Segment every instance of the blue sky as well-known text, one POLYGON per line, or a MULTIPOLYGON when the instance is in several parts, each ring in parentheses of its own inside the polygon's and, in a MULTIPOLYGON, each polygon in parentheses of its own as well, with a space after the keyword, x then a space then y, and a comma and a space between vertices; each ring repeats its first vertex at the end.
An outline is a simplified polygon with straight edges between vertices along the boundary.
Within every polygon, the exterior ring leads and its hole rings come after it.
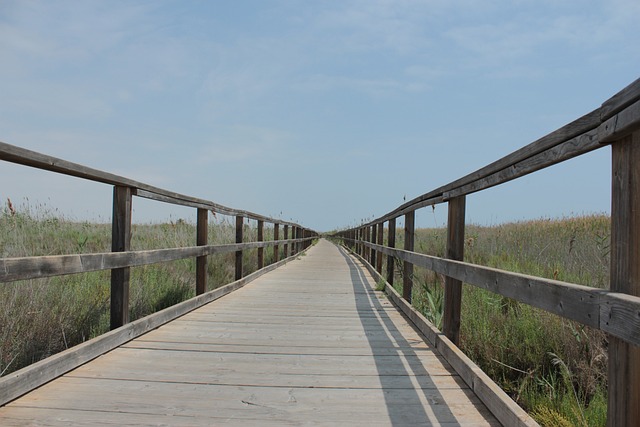
MULTIPOLYGON (((321 231, 354 225, 364 219, 382 215, 403 202, 479 168, 598 107, 605 100, 640 76, 640 1, 541 0, 449 1, 442 0, 236 1, 58 1, 0 0, 0 140, 176 191, 235 207, 299 222, 321 231)), ((609 148, 504 186, 468 198, 468 222, 491 224, 507 221, 609 211, 609 148)), ((35 207, 39 203, 70 217, 110 220, 111 188, 1 162, 0 167, 0 198, 35 207)), ((179 217, 195 219, 195 211, 135 199, 134 220, 161 221, 179 217)), ((419 213, 418 226, 442 225, 445 206, 419 213)))

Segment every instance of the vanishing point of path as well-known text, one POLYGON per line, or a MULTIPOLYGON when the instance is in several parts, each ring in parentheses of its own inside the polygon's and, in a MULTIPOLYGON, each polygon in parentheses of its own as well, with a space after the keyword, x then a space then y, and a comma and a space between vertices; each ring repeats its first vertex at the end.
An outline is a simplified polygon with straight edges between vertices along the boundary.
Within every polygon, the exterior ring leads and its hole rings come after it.
POLYGON ((344 251, 324 239, 298 259, 261 277, 238 290, 130 342, 30 393, 0 409, 0 424, 4 426, 23 425, 65 426, 78 425, 168 425, 195 426, 228 425, 281 426, 285 425, 400 426, 420 425, 479 426, 499 424, 445 361, 396 310, 382 294, 374 290, 375 284, 364 268, 344 251))

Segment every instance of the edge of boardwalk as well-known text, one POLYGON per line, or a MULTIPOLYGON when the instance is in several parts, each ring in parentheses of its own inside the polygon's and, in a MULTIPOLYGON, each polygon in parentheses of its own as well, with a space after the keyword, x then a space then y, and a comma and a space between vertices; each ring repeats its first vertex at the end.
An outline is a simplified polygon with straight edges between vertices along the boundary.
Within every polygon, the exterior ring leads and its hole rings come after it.
POLYGON ((90 361, 152 330, 243 287, 261 276, 278 268, 296 259, 310 248, 255 272, 239 280, 185 301, 135 321, 40 361, 0 378, 0 407, 90 361))
POLYGON ((385 293, 399 311, 403 313, 420 331, 429 343, 435 347, 438 351, 451 365, 464 381, 502 425, 509 426, 531 427, 540 425, 533 418, 516 403, 483 371, 440 331, 400 296, 398 292, 365 259, 340 245, 336 245, 347 254, 357 259, 369 272, 376 281, 383 281, 385 285, 385 293))

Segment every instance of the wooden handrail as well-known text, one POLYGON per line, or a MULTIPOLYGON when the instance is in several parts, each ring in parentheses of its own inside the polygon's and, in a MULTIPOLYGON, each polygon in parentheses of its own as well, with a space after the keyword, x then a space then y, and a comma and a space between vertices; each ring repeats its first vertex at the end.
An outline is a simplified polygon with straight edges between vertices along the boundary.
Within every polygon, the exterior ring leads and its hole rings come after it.
POLYGON ((445 291, 443 332, 454 343, 458 342, 460 323, 461 283, 467 283, 519 301, 606 332, 609 336, 609 400, 608 425, 640 426, 640 350, 640 231, 640 78, 605 102, 597 109, 526 146, 468 175, 415 198, 384 215, 360 226, 338 232, 334 236, 341 239, 367 262, 372 271, 381 272, 369 253, 388 256, 387 282, 393 281, 393 259, 404 261, 403 298, 410 303, 413 265, 417 265, 445 275, 445 291), (601 148, 611 144, 613 156, 611 271, 610 291, 499 270, 463 262, 465 213, 464 200, 466 195, 498 185, 601 148), (447 252, 446 259, 414 252, 414 216, 417 209, 446 202, 449 206, 447 252), (395 248, 395 220, 405 215, 405 250, 395 248), (369 230, 381 229, 387 221, 389 231, 387 247, 383 242, 369 239, 369 230))
POLYGON ((278 241, 243 243, 244 218, 258 221, 259 240, 263 240, 264 222, 273 223, 276 231, 280 224, 294 228, 307 239, 296 238, 286 240, 291 246, 293 256, 318 234, 297 224, 256 214, 251 212, 231 208, 209 201, 169 191, 127 178, 12 145, 0 142, 0 160, 11 162, 106 184, 113 185, 112 253, 70 255, 0 259, 0 283, 21 280, 111 269, 110 324, 112 330, 121 327, 129 322, 129 279, 130 267, 196 257, 196 296, 206 292, 207 278, 207 256, 217 253, 236 251, 236 281, 245 277, 242 266, 243 250, 258 248, 258 264, 260 269, 264 268, 264 247, 277 247, 278 241), (190 207, 197 209, 196 247, 174 248, 146 251, 130 251, 133 196, 190 207), (208 245, 208 211, 236 217, 236 245, 208 245))
POLYGON ((99 170, 5 143, 0 141, 0 159, 14 163, 106 184, 131 188, 135 196, 178 205, 206 209, 219 214, 231 216, 242 216, 249 219, 267 222, 300 226, 294 223, 253 213, 248 211, 235 209, 210 201, 177 193, 140 182, 124 177, 99 170))

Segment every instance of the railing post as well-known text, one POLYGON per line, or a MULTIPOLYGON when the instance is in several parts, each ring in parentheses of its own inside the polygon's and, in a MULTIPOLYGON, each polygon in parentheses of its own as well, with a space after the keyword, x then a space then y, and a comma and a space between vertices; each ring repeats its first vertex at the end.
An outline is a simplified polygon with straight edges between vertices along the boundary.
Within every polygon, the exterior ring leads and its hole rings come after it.
MULTIPOLYGON (((235 280, 240 280, 243 276, 243 252, 244 251, 240 250, 235 252, 235 280)), ((236 216, 236 243, 242 243, 243 241, 244 216, 236 216)))
MULTIPOLYGON (((446 256, 447 259, 462 261, 464 256, 465 220, 466 196, 460 196, 449 200, 448 205, 447 251, 446 256)), ((460 319, 461 311, 462 289, 462 282, 445 276, 443 328, 443 332, 455 345, 459 345, 460 319)))
POLYGON ((296 245, 294 241, 292 241, 296 239, 297 229, 297 227, 296 226, 292 226, 291 231, 291 241, 292 239, 290 246, 290 255, 293 256, 296 254, 296 245))
MULTIPOLYGON (((370 229, 371 237, 371 243, 376 244, 377 242, 377 224, 373 224, 370 229)), ((370 260, 370 262, 371 266, 375 268, 376 262, 377 252, 375 249, 371 249, 370 260)))
MULTIPOLYGON (((412 211, 405 214, 405 224, 404 249, 408 251, 414 251, 415 219, 415 211, 412 211)), ((413 276, 414 267, 412 263, 404 260, 403 269, 403 298, 410 303, 412 298, 413 276)))
MULTIPOLYGON (((367 227, 364 227, 364 237, 363 241, 370 242, 370 233, 371 229, 369 226, 365 226, 367 227)), ((371 248, 367 246, 364 247, 365 256, 365 260, 370 263, 371 252, 371 248)))
MULTIPOLYGON (((259 242, 264 242, 264 221, 262 220, 258 220, 257 223, 257 229, 258 227, 257 234, 257 238, 259 242)), ((258 249, 258 269, 262 269, 264 266, 264 248, 262 247, 258 249)))
MULTIPOLYGON (((384 223, 380 223, 379 225, 378 223, 378 232, 377 241, 379 245, 383 246, 384 230, 384 223)), ((376 269, 379 274, 382 274, 383 257, 383 253, 381 251, 377 256, 377 264, 376 269)))
MULTIPOLYGON (((112 252, 124 252, 130 250, 131 236, 132 204, 132 189, 129 187, 115 186, 113 197, 112 236, 112 252)), ((126 324, 129 322, 129 297, 130 267, 111 269, 110 329, 113 330, 126 324)))
MULTIPOLYGON (((612 172, 611 249, 610 290, 640 297, 640 130, 612 144, 612 172)), ((613 336, 609 335, 608 411, 607 426, 640 426, 640 348, 613 336)), ((615 309, 611 311, 615 314, 615 309)))
POLYGON ((289 246, 286 242, 288 239, 289 229, 289 225, 285 225, 284 228, 284 236, 283 238, 285 241, 283 248, 283 254, 284 258, 290 257, 288 252, 289 246))
MULTIPOLYGON (((388 242, 387 246, 391 248, 395 248, 396 230, 396 219, 394 218, 389 220, 388 231, 388 242)), ((393 286, 394 280, 394 270, 395 258, 391 255, 387 255, 387 282, 393 286)))
MULTIPOLYGON (((279 260, 279 245, 275 244, 273 248, 273 255, 274 263, 278 262, 279 260)), ((277 241, 279 240, 279 224, 275 222, 274 227, 274 240, 277 241)), ((285 228, 286 230, 286 225, 285 228)), ((286 253, 286 248, 285 251, 286 253)))
MULTIPOLYGON (((207 268, 208 256, 204 255, 196 258, 196 295, 200 295, 206 292, 207 284, 207 268)), ((197 210, 197 233, 196 244, 199 246, 204 246, 208 244, 208 210, 199 208, 197 210)))

